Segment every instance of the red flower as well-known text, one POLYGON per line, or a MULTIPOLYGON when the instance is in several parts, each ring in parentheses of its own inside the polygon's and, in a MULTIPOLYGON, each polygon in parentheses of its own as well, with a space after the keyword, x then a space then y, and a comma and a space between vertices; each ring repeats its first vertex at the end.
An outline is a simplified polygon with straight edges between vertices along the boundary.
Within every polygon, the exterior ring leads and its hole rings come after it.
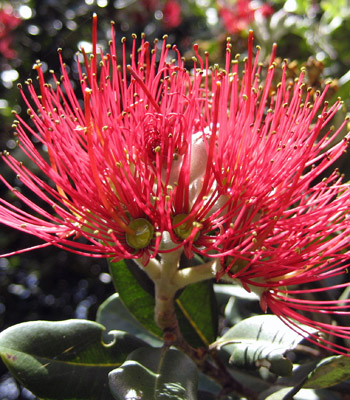
POLYGON ((260 13, 263 17, 267 17, 274 12, 273 8, 267 4, 262 4, 257 6, 253 1, 249 0, 237 0, 233 1, 225 0, 218 1, 219 14, 223 21, 225 28, 228 32, 232 34, 236 34, 241 32, 247 29, 250 24, 254 21, 256 13, 260 13))
POLYGON ((182 20, 181 11, 181 6, 178 0, 168 0, 164 1, 154 0, 142 0, 140 3, 143 9, 135 13, 134 11, 134 16, 135 16, 142 20, 145 19, 147 13, 155 14, 158 11, 160 11, 162 15, 162 24, 164 29, 172 29, 177 27, 181 24, 182 20))
POLYGON ((313 100, 303 81, 304 70, 294 84, 287 84, 285 71, 274 95, 270 97, 272 80, 275 68, 272 56, 264 86, 259 83, 260 68, 252 56, 252 35, 250 35, 249 55, 245 65, 244 79, 239 80, 238 67, 235 63, 230 72, 217 79, 220 89, 218 103, 217 128, 219 132, 212 163, 218 184, 232 198, 225 213, 231 215, 231 220, 222 231, 221 239, 209 250, 226 255, 222 260, 222 268, 218 274, 219 278, 225 274, 239 281, 247 290, 256 292, 261 298, 261 304, 264 311, 268 308, 294 329, 307 336, 296 324, 296 320, 315 328, 329 336, 323 338, 313 337, 318 344, 344 354, 348 349, 330 341, 329 335, 350 338, 350 327, 335 326, 329 322, 319 322, 305 316, 304 312, 317 313, 334 317, 350 314, 350 300, 336 300, 336 290, 349 286, 346 268, 349 262, 350 204, 350 189, 348 183, 342 183, 342 178, 336 170, 329 178, 320 179, 322 175, 344 152, 348 144, 349 137, 337 141, 346 121, 337 129, 330 127, 330 122, 341 105, 339 101, 329 107, 324 98, 328 87, 313 100), (327 292, 331 301, 313 301, 304 296, 311 293, 327 292), (314 289, 300 287, 317 281, 322 288, 314 289), (342 280, 330 285, 326 279, 336 277, 342 280))
POLYGON ((167 0, 165 6, 164 4, 163 13, 163 24, 165 29, 168 29, 175 28, 180 25, 182 20, 181 15, 181 7, 177 0, 167 0))
MULTIPOLYGON (((101 54, 101 61, 97 63, 96 28, 97 18, 94 16, 93 53, 90 61, 83 50, 86 73, 79 67, 84 106, 83 108, 74 92, 63 61, 61 82, 52 74, 54 85, 46 83, 40 65, 35 66, 39 76, 40 94, 36 92, 32 81, 26 81, 29 97, 20 88, 33 124, 28 124, 19 115, 16 125, 20 146, 27 155, 54 184, 48 184, 6 152, 2 158, 16 174, 18 179, 53 210, 48 211, 20 193, 1 177, 9 189, 35 212, 36 217, 1 199, 0 215, 3 223, 41 238, 46 242, 78 253, 97 257, 140 258, 145 262, 157 254, 163 232, 175 229, 171 234, 176 239, 178 247, 193 242, 197 227, 192 234, 192 219, 204 203, 203 199, 192 200, 200 179, 206 175, 206 189, 200 193, 210 199, 218 195, 212 188, 213 179, 210 166, 194 165, 195 153, 205 156, 204 128, 208 125, 201 112, 209 91, 201 89, 202 75, 198 74, 192 79, 174 45, 172 51, 177 57, 176 61, 169 62, 170 48, 164 39, 160 52, 158 43, 153 48, 142 38, 139 53, 134 39, 131 65, 127 65, 127 59, 124 40, 121 70, 117 64, 116 42, 112 41, 109 54, 101 54), (33 136, 47 148, 48 157, 42 156, 28 136, 33 136), (183 220, 193 202, 197 210, 183 220), (75 240, 83 236, 88 242, 75 240), (191 232, 187 234, 189 221, 191 232)), ((208 213, 202 210, 201 215, 208 213)))
POLYGON ((13 38, 12 33, 22 21, 21 19, 14 15, 14 11, 10 5, 6 5, 4 8, 0 9, 0 52, 4 57, 8 59, 12 59, 17 56, 17 52, 11 48, 13 38))
MULTIPOLYGON (((0 198, 0 218, 3 223, 36 236, 51 244, 79 253, 96 257, 139 258, 145 263, 160 252, 172 252, 183 247, 189 257, 195 252, 218 261, 218 278, 226 276, 239 281, 247 289, 259 293, 264 311, 268 307, 291 327, 306 335, 294 322, 299 321, 330 335, 350 338, 350 328, 312 320, 304 315, 304 311, 337 317, 350 314, 350 300, 308 301, 297 297, 311 290, 297 286, 325 281, 325 286, 313 292, 337 290, 350 284, 346 282, 330 284, 325 279, 344 277, 349 256, 350 207, 350 187, 337 172, 322 180, 323 173, 345 152, 349 136, 339 141, 347 120, 336 130, 329 125, 341 104, 340 100, 329 106, 324 100, 328 87, 314 97, 303 83, 304 71, 295 83, 287 83, 285 68, 280 84, 273 90, 275 46, 263 85, 260 80, 261 66, 253 55, 253 34, 249 33, 249 46, 244 73, 241 79, 236 57, 232 60, 231 45, 228 40, 225 69, 209 68, 208 53, 202 60, 196 45, 193 72, 187 71, 176 47, 167 45, 165 39, 152 47, 142 36, 139 50, 134 39, 130 66, 123 41, 121 63, 118 67, 116 44, 112 39, 109 55, 101 52, 98 62, 96 40, 97 20, 94 16, 93 53, 89 59, 83 50, 85 73, 78 63, 84 107, 75 95, 63 61, 61 81, 55 84, 46 83, 39 63, 36 67, 39 76, 40 94, 36 92, 31 81, 27 82, 29 97, 21 90, 31 118, 31 125, 17 115, 16 130, 21 148, 49 180, 48 184, 7 153, 2 156, 24 185, 38 196, 43 206, 26 197, 1 177, 9 189, 34 212, 30 213, 0 198), (42 156, 31 141, 30 135, 47 148, 47 156, 42 156)), ((313 337, 314 341, 339 353, 349 350, 326 338, 313 337)), ((58 82, 54 73, 51 81, 58 82)))

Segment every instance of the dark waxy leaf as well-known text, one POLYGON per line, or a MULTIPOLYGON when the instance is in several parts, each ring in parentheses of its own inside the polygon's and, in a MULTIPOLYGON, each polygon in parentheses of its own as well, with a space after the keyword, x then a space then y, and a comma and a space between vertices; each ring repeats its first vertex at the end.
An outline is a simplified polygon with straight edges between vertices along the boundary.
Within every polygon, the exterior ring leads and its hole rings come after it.
MULTIPOLYGON (((219 342, 223 342, 225 351, 231 355, 230 361, 235 367, 252 368, 265 367, 275 374, 282 376, 286 376, 291 375, 293 365, 286 355, 288 351, 294 349, 304 338, 289 328, 275 316, 271 315, 263 315, 249 318, 239 323, 227 331, 222 337, 219 342)), ((307 327, 303 327, 306 331, 315 333, 317 331, 307 327)))
POLYGON ((147 330, 131 315, 122 302, 118 293, 115 293, 101 304, 97 312, 96 321, 106 327, 106 333, 111 330, 120 330, 125 331, 136 336, 153 346, 162 346, 162 340, 152 334, 147 330))
POLYGON ((112 392, 116 399, 121 400, 133 399, 156 400, 160 399, 179 400, 197 400, 197 390, 198 376, 197 367, 190 358, 183 353, 176 350, 169 350, 146 348, 141 348, 130 354, 127 361, 109 374, 110 387, 112 392))
POLYGON ((209 392, 199 391, 198 394, 198 400, 216 400, 217 398, 218 397, 214 394, 209 392))
POLYGON ((313 390, 307 389, 296 390, 292 387, 282 387, 277 385, 265 392, 259 394, 259 400, 285 400, 283 399, 290 400, 306 400, 311 399, 316 400, 324 400, 329 399, 336 400, 336 398, 324 397, 318 397, 313 390))
POLYGON ((318 363, 314 370, 308 375, 308 379, 304 383, 303 387, 307 388, 311 388, 320 389, 330 387, 349 379, 350 379, 350 358, 345 356, 333 356, 324 359, 318 363))
POLYGON ((218 318, 217 307, 213 290, 213 285, 211 281, 205 281, 187 286, 176 300, 176 311, 182 333, 188 342, 193 346, 207 346, 215 340, 217 336, 218 318))
POLYGON ((26 387, 39 397, 47 399, 107 399, 112 399, 108 386, 108 373, 123 363, 130 352, 142 346, 148 346, 145 342, 133 336, 121 331, 111 331, 107 342, 102 341, 102 335, 105 329, 102 325, 94 322, 79 320, 69 320, 57 322, 39 321, 23 323, 12 327, 0 333, 0 354, 5 364, 16 378, 26 387))
MULTIPOLYGON (((190 285, 182 290, 175 302, 176 313, 179 321, 181 331, 186 340, 194 347, 206 346, 210 343, 215 340, 217 333, 217 309, 211 280, 190 285)), ((116 288, 124 305, 138 322, 155 335, 162 338, 162 333, 154 321, 154 311, 155 301, 152 292, 144 282, 140 283, 138 279, 144 279, 142 275, 134 274, 125 262, 121 261, 116 263, 110 263, 110 270, 116 288)))
POLYGON ((110 262, 110 270, 113 281, 122 302, 136 320, 149 331, 160 338, 162 337, 162 331, 156 324, 154 318, 154 307, 155 303, 154 298, 150 293, 141 286, 136 278, 129 269, 124 261, 120 261, 116 263, 110 262))
POLYGON ((253 315, 260 314, 261 310, 259 303, 259 298, 255 293, 246 291, 240 284, 214 284, 214 289, 218 303, 219 309, 224 309, 224 316, 226 321, 232 326, 245 319, 253 315))
POLYGON ((304 389, 299 387, 284 387, 277 384, 270 387, 271 388, 263 392, 259 392, 258 400, 322 400, 345 400, 344 394, 333 391, 328 390, 324 390, 304 389))

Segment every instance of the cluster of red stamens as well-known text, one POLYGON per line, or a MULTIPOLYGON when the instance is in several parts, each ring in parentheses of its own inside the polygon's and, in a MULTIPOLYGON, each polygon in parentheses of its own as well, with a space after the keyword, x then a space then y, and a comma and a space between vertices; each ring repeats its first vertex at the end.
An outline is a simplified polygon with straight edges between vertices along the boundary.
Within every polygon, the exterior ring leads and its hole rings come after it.
MULTIPOLYGON (((346 149, 348 137, 343 134, 346 120, 335 129, 329 125, 341 105, 340 100, 329 106, 324 100, 326 91, 314 95, 305 87, 303 70, 293 85, 286 81, 286 66, 275 92, 271 93, 275 67, 275 45, 263 83, 260 78, 263 67, 253 55, 253 34, 249 33, 248 52, 242 75, 238 57, 232 57, 230 40, 227 44, 225 68, 209 67, 208 53, 203 60, 196 45, 193 69, 188 72, 176 46, 168 46, 165 38, 151 46, 142 35, 140 42, 134 37, 130 66, 127 60, 125 39, 122 40, 121 66, 113 34, 109 54, 97 53, 97 18, 94 16, 93 51, 90 59, 83 50, 84 68, 78 63, 84 106, 79 102, 61 59, 62 77, 59 81, 55 75, 47 82, 38 63, 39 95, 30 79, 26 82, 29 96, 20 88, 31 119, 29 123, 18 115, 15 126, 21 148, 50 181, 36 175, 8 153, 3 153, 3 160, 16 173, 19 180, 41 200, 37 203, 22 194, 1 177, 3 183, 33 210, 33 215, 0 198, 0 222, 43 239, 43 246, 52 244, 77 253, 95 257, 140 258, 145 265, 151 257, 183 247, 189 258, 195 253, 219 260, 218 277, 227 276, 240 281, 246 289, 260 293, 262 307, 268 307, 297 330, 294 319, 315 326, 322 331, 349 338, 350 328, 332 326, 326 323, 314 323, 299 313, 305 311, 333 314, 350 314, 349 300, 321 302, 288 299, 290 294, 297 296, 305 292, 292 286, 344 276, 349 258, 350 206, 350 188, 336 172, 320 181, 322 175, 346 149), (48 157, 42 155, 30 139, 31 135, 47 148, 48 157), (165 231, 174 244, 165 248, 162 244, 165 231), (42 204, 46 203, 53 208, 50 214, 42 204)), ((348 349, 334 344, 334 351, 342 353, 348 349)), ((343 281, 332 288, 338 290, 349 284, 343 281)), ((324 340, 322 345, 333 346, 329 341, 324 340)))

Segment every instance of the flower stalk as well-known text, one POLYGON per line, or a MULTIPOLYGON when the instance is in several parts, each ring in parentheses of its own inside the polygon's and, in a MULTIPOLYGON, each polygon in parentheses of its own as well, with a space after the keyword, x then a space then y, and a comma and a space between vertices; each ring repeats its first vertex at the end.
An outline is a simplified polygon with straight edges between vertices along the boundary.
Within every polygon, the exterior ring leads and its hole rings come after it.
POLYGON ((201 371, 212 379, 222 387, 221 395, 229 394, 234 392, 247 397, 252 400, 256 399, 256 394, 252 391, 241 384, 228 372, 225 366, 220 359, 215 349, 210 350, 202 348, 196 349, 189 345, 182 335, 179 325, 175 310, 175 298, 177 291, 189 284, 213 278, 215 274, 213 270, 214 260, 201 265, 179 269, 180 258, 183 252, 182 247, 175 251, 162 254, 160 261, 152 259, 148 265, 144 267, 144 270, 153 281, 155 289, 155 320, 158 325, 163 330, 164 348, 174 346, 189 356, 196 364, 201 371))
POLYGON ((155 291, 155 320, 158 326, 164 330, 165 328, 170 331, 172 326, 176 326, 176 316, 174 308, 174 301, 176 293, 181 289, 191 284, 214 278, 216 273, 215 266, 215 261, 210 261, 203 264, 179 269, 180 259, 183 252, 182 247, 174 251, 161 254, 160 261, 153 259, 145 266, 138 263, 154 283, 155 291))

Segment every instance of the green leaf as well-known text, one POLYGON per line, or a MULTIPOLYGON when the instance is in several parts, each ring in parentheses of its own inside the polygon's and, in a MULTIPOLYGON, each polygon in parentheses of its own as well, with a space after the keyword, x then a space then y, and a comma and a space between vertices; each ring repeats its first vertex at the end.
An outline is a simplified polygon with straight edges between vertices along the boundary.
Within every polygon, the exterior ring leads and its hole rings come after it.
POLYGON ((259 314, 261 309, 259 305, 259 297, 255 294, 251 292, 248 292, 242 287, 237 284, 237 285, 216 284, 214 288, 216 295, 222 299, 226 296, 226 301, 222 304, 221 308, 225 307, 224 308, 224 314, 225 320, 229 322, 230 326, 235 325, 244 319, 256 314, 259 314))
POLYGON ((154 318, 154 309, 155 303, 154 296, 139 284, 139 282, 123 260, 116 263, 110 262, 110 272, 116 289, 120 296, 120 298, 125 306, 137 321, 148 330, 155 335, 161 338, 162 336, 162 331, 156 324, 154 318))
POLYGON ((198 400, 216 400, 217 398, 218 397, 214 394, 209 392, 199 391, 198 394, 198 400))
MULTIPOLYGON (((202 372, 199 372, 198 385, 198 390, 201 391, 205 392, 209 392, 213 394, 216 394, 220 392, 221 388, 221 386, 202 372)), ((198 393, 198 397, 199 396, 199 392, 198 393)))
POLYGON ((259 400, 270 400, 297 399, 301 400, 312 399, 316 399, 320 400, 320 397, 316 396, 316 395, 313 391, 305 389, 300 391, 296 390, 292 387, 282 387, 275 385, 265 392, 260 393, 259 400), (300 396, 296 397, 293 396, 300 392, 300 396))
POLYGON ((268 390, 259 394, 259 400, 344 400, 344 394, 326 390, 318 391, 311 389, 303 389, 297 390, 293 387, 282 387, 277 384, 275 384, 268 390))
MULTIPOLYGON (((292 369, 293 365, 287 356, 288 351, 294 349, 296 345, 302 341, 303 337, 289 328, 275 316, 271 315, 262 315, 249 318, 239 323, 230 329, 222 336, 218 342, 221 346, 225 346, 225 350, 231 354, 229 362, 237 367, 250 368, 266 367, 273 373, 282 376, 287 376, 292 374, 292 369)), ((302 328, 309 332, 313 332, 312 328, 304 327, 302 328)))
POLYGON ((217 301, 220 307, 225 307, 228 301, 232 298, 236 298, 243 302, 243 301, 248 303, 253 302, 259 302, 259 298, 255 293, 246 291, 243 287, 237 284, 231 283, 233 284, 227 284, 217 283, 213 285, 213 286, 217 301))
POLYGON ((109 337, 109 342, 103 342, 102 337, 105 328, 98 323, 81 320, 68 320, 57 322, 39 321, 22 323, 7 329, 0 334, 0 355, 7 367, 20 382, 37 396, 47 399, 112 399, 108 386, 108 373, 123 363, 129 353, 137 348, 148 344, 133 336, 121 331, 111 331, 109 337))
MULTIPOLYGON (((214 341, 217 335, 217 308, 211 280, 188 285, 180 294, 175 303, 176 313, 179 321, 180 329, 184 337, 192 346, 197 347, 205 346, 214 341)), ((148 330, 157 336, 162 338, 162 332, 156 324, 154 320, 154 312, 155 302, 153 292, 149 285, 150 280, 138 266, 135 270, 131 267, 130 262, 121 261, 116 263, 110 262, 110 269, 114 284, 118 292, 123 303, 136 320, 148 330)))
POLYGON ((117 400, 125 400, 133 398, 151 399, 188 400, 196 400, 198 376, 197 368, 193 361, 183 353, 179 351, 171 349, 166 350, 162 349, 145 348, 141 348, 130 354, 127 361, 120 367, 109 373, 110 389, 117 400))
POLYGON ((118 293, 115 293, 102 303, 98 309, 97 314, 96 321, 100 323, 106 327, 106 332, 113 330, 118 330, 125 331, 136 336, 153 346, 162 346, 163 342, 147 330, 135 319, 125 307, 120 298, 118 293))
POLYGON ((309 388, 313 388, 318 389, 327 388, 333 386, 350 378, 350 358, 346 356, 334 356, 324 359, 318 363, 314 370, 308 375, 308 378, 302 387, 309 388))
POLYGON ((215 295, 213 289, 213 285, 211 281, 205 281, 187 286, 176 300, 176 311, 181 331, 186 340, 194 347, 207 346, 215 340, 217 336, 218 320, 217 307, 215 299, 215 295))

